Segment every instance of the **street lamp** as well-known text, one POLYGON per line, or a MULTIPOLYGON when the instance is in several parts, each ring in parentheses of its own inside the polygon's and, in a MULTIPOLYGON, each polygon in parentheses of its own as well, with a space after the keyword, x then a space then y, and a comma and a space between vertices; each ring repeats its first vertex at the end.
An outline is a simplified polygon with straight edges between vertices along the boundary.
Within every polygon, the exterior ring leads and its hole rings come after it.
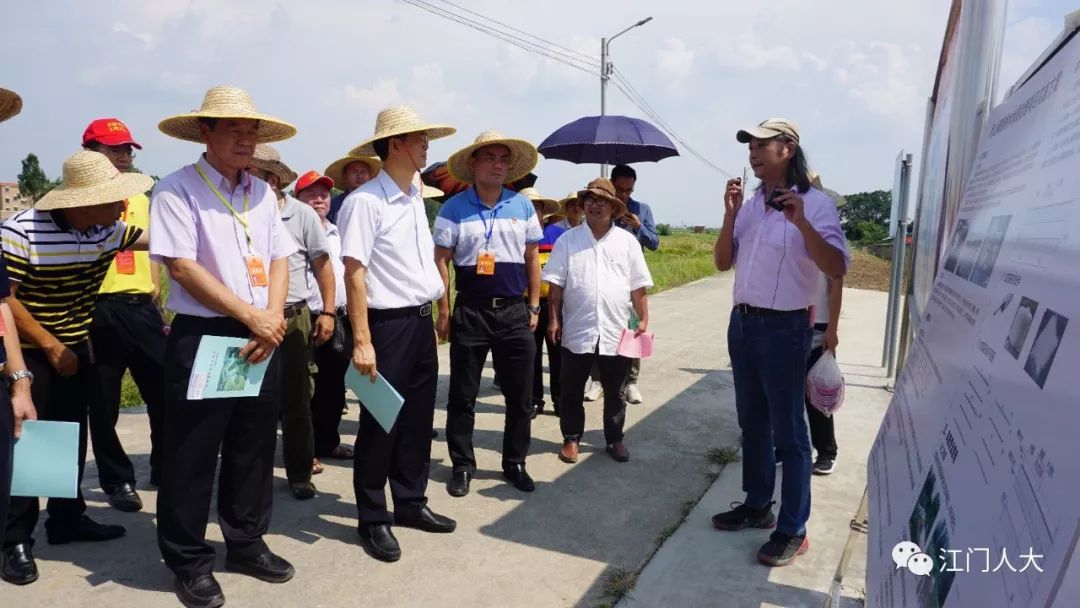
MULTIPOLYGON (((621 31, 613 36, 601 39, 601 64, 600 68, 601 92, 601 116, 606 115, 606 88, 612 69, 612 65, 609 59, 609 47, 611 42, 616 38, 635 28, 642 26, 654 18, 650 16, 637 22, 621 31)), ((607 165, 605 163, 601 165, 601 177, 607 177, 607 165)))

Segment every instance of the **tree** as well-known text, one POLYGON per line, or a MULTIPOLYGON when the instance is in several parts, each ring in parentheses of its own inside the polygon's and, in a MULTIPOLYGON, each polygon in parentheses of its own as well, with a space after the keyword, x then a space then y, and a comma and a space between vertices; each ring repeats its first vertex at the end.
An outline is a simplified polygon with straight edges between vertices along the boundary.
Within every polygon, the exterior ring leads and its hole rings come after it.
POLYGON ((865 220, 858 223, 853 232, 858 233, 853 237, 849 236, 849 240, 858 244, 865 245, 870 245, 880 243, 888 238, 887 228, 875 222, 865 220))
POLYGON ((870 224, 874 224, 882 228, 880 240, 887 238, 888 221, 891 208, 891 193, 883 190, 845 195, 846 205, 840 208, 839 212, 844 231, 850 242, 864 241, 867 237, 876 235, 864 235, 863 232, 870 224))
POLYGON ((51 190, 58 185, 59 181, 53 181, 48 179, 44 171, 41 169, 38 157, 31 152, 22 162, 22 172, 17 176, 20 193, 31 197, 35 202, 51 190))

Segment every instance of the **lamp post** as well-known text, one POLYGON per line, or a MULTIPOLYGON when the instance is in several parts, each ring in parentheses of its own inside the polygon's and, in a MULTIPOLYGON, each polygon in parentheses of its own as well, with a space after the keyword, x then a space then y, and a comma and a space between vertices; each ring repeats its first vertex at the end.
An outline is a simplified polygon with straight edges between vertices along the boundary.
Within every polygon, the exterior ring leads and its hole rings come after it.
MULTIPOLYGON (((609 59, 609 47, 611 42, 616 38, 626 33, 632 29, 639 27, 651 21, 654 18, 650 16, 628 27, 611 37, 601 39, 601 64, 600 69, 601 91, 601 116, 606 115, 606 86, 611 74, 612 65, 609 59)), ((601 164, 601 177, 607 177, 607 163, 601 164)))

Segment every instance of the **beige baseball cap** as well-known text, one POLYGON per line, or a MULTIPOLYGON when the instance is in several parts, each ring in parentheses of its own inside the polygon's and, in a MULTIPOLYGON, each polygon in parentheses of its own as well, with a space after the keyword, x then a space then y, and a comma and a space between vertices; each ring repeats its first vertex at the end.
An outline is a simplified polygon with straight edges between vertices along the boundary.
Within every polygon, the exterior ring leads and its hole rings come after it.
POLYGON ((797 126, 789 120, 784 118, 769 118, 755 127, 747 129, 739 130, 736 135, 737 141, 741 143, 748 143, 753 139, 770 139, 782 135, 786 135, 790 137, 797 143, 799 143, 799 135, 797 126))

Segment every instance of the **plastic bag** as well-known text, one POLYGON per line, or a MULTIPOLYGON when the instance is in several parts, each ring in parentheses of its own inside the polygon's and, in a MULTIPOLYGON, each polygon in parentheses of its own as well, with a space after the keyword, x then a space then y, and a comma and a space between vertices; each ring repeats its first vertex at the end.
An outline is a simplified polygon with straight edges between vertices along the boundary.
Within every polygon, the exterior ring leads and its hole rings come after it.
POLYGON ((811 405, 824 414, 830 416, 843 405, 844 391, 844 379, 840 369, 831 351, 825 351, 808 373, 806 379, 806 395, 811 405))

